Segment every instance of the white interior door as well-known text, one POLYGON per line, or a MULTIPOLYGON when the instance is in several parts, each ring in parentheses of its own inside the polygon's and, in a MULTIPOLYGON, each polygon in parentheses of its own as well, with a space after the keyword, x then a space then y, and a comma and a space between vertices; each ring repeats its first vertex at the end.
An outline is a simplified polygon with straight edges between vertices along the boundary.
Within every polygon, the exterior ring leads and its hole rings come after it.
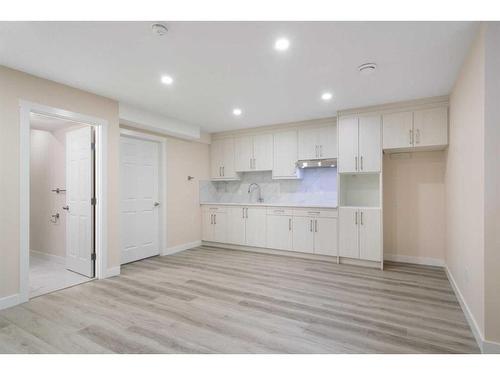
POLYGON ((92 137, 92 127, 88 126, 66 132, 66 168, 67 212, 68 216, 66 222, 66 268, 73 271, 89 277, 94 277, 94 269, 92 257, 93 251, 93 212, 91 200, 93 196, 93 172, 92 137))
POLYGON ((122 136, 120 148, 121 194, 121 264, 127 263, 159 254, 159 146, 157 142, 142 140, 122 136))

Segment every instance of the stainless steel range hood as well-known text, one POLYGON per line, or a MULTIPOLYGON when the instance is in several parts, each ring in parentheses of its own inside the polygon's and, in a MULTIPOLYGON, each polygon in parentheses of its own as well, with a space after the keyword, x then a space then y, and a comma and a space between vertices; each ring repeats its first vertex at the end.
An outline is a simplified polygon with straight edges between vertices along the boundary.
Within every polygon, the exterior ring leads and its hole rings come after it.
POLYGON ((296 164, 297 168, 305 169, 306 168, 329 168, 336 167, 337 165, 337 159, 335 158, 331 158, 329 159, 323 159, 303 160, 299 160, 296 164))

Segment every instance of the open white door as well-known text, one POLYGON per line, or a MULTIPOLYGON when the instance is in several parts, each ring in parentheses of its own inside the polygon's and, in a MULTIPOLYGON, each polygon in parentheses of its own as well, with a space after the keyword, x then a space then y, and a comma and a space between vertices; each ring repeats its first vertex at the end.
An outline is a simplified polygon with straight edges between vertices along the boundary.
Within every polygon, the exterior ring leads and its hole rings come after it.
POLYGON ((68 131, 66 135, 66 188, 67 206, 63 209, 67 209, 66 232, 66 268, 73 271, 89 277, 94 277, 93 252, 93 207, 92 203, 93 193, 93 172, 92 127, 87 126, 74 130, 68 131))
POLYGON ((159 241, 159 160, 160 146, 158 142, 149 141, 122 136, 120 147, 121 193, 121 264, 127 263, 160 254, 159 241))

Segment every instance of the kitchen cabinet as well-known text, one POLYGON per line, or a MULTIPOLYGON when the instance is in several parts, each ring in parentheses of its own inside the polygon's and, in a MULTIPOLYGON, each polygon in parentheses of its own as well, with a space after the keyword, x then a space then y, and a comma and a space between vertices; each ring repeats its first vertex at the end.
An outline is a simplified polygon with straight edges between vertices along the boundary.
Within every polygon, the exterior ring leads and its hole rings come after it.
POLYGON ((211 207, 202 210, 202 238, 204 241, 221 242, 227 242, 228 227, 227 214, 226 210, 215 207, 211 207))
POLYGON ((211 148, 211 178, 217 180, 233 180, 238 178, 235 170, 235 161, 234 138, 225 138, 223 139, 217 139, 212 141, 211 148))
POLYGON ((228 208, 228 224, 227 243, 259 247, 266 247, 266 232, 267 228, 266 223, 266 210, 262 207, 250 207, 239 206, 228 208))
POLYGON ((286 250, 291 251, 292 249, 293 232, 292 231, 292 215, 267 214, 267 243, 266 247, 273 249, 286 250))
POLYGON ((376 115, 345 117, 340 118, 338 126, 339 130, 339 148, 338 163, 339 173, 374 172, 381 172, 381 129, 380 116, 376 115))
POLYGON ((446 106, 441 107, 422 109, 417 110, 385 114, 383 116, 383 149, 387 152, 418 151, 421 150, 437 150, 445 148, 448 143, 448 111, 446 106))
POLYGON ((273 134, 260 134, 262 135, 247 136, 235 138, 235 169, 237 172, 256 171, 272 170, 273 164, 273 134))
POLYGON ((340 207, 339 210, 339 255, 342 257, 374 261, 382 261, 381 241, 381 212, 379 208, 340 207))
POLYGON ((286 131, 278 132, 273 135, 274 143, 274 150, 273 161, 272 178, 277 179, 295 179, 300 178, 300 173, 296 167, 296 163, 298 159, 298 153, 297 148, 298 136, 296 130, 286 131))
POLYGON ((306 216, 293 216, 293 249, 294 251, 318 254, 324 255, 337 256, 337 218, 331 217, 319 217, 328 213, 315 210, 306 216))
POLYGON ((337 143, 336 126, 327 126, 325 127, 307 129, 300 129, 298 132, 298 160, 304 160, 316 159, 337 158, 337 143))

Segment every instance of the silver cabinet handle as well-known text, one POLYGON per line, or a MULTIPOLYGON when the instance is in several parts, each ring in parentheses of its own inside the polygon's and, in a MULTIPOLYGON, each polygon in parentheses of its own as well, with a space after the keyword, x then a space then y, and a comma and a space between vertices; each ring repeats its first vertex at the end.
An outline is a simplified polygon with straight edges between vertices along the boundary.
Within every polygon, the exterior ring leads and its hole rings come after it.
POLYGON ((214 214, 214 224, 216 224, 216 214, 214 214))
POLYGON ((360 159, 360 169, 362 172, 363 168, 363 156, 361 156, 360 159))
POLYGON ((225 166, 222 166, 222 176, 225 176, 225 166))
POLYGON ((245 218, 245 208, 242 208, 242 218, 245 218))
POLYGON ((359 212, 355 211, 355 225, 359 224, 358 223, 358 213, 359 212))
POLYGON ((213 214, 211 214, 210 217, 210 224, 213 224, 213 214))
POLYGON ((289 218, 289 231, 293 230, 292 229, 292 220, 293 219, 289 218))
POLYGON ((363 211, 361 211, 360 214, 360 224, 363 225, 363 211))
POLYGON ((320 145, 319 148, 320 157, 323 157, 322 149, 322 145, 320 145))
POLYGON ((313 220, 310 220, 310 232, 313 232, 313 220))
POLYGON ((318 232, 318 223, 316 219, 315 222, 315 232, 318 232))
POLYGON ((355 156, 355 169, 357 172, 358 168, 358 158, 359 157, 355 156))
POLYGON ((69 211, 69 205, 65 205, 67 206, 63 206, 62 209, 68 211, 69 211))
POLYGON ((417 129, 416 132, 416 144, 419 144, 420 142, 420 129, 417 129))
POLYGON ((155 203, 154 201, 154 207, 157 207, 161 204, 160 203, 156 201, 155 203))
POLYGON ((219 170, 219 176, 222 176, 222 168, 220 165, 219 170))
POLYGON ((409 129, 409 144, 412 145, 413 143, 413 133, 412 129, 409 129))
POLYGON ((248 220, 248 208, 246 208, 246 217, 248 220))

